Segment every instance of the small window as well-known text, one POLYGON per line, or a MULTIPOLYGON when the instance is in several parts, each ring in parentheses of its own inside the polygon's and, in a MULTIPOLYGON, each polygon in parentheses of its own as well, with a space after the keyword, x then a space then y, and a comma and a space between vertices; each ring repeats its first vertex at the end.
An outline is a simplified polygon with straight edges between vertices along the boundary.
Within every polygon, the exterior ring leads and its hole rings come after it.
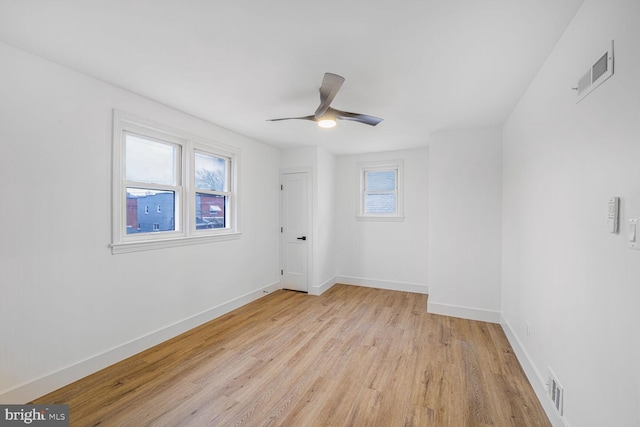
POLYGON ((154 223, 153 226, 153 231, 160 231, 160 224, 158 223, 154 223))
POLYGON ((358 174, 360 185, 358 219, 363 220, 392 220, 394 221, 403 220, 402 189, 402 160, 387 162, 376 162, 360 163, 358 170, 358 174))

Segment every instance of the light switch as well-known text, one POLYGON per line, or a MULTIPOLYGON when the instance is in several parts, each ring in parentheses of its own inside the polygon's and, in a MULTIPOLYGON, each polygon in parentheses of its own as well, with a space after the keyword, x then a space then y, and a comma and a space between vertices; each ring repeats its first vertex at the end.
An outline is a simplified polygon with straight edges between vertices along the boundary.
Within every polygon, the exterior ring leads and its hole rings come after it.
POLYGON ((640 244, 638 241, 638 218, 629 218, 628 241, 628 245, 630 249, 636 249, 640 250, 640 244))
POLYGON ((608 208, 607 225, 609 233, 617 233, 618 229, 619 213, 619 197, 610 197, 608 204, 608 208))

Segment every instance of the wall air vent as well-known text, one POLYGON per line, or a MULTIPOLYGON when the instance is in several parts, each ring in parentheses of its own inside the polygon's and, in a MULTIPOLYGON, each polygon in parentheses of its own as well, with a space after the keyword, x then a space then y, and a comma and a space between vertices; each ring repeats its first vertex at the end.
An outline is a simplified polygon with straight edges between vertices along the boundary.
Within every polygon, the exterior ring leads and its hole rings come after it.
POLYGON ((606 80, 613 75, 614 65, 613 41, 612 39, 610 48, 600 56, 584 75, 578 80, 577 87, 573 87, 577 92, 577 103, 580 101, 606 80))
POLYGON ((554 373, 549 368, 549 373, 547 387, 547 392, 558 414, 562 417, 563 415, 564 389, 560 384, 557 379, 554 373))

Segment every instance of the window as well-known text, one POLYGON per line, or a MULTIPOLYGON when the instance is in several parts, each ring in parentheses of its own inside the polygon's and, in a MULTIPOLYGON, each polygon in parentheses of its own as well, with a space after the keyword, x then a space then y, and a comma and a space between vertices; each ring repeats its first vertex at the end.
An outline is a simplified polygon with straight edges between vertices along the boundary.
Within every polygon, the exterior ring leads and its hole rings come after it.
POLYGON ((360 183, 359 202, 358 214, 357 219, 362 220, 395 221, 401 221, 404 219, 403 214, 403 198, 402 188, 403 166, 402 160, 396 160, 394 161, 360 163, 358 169, 358 175, 360 183))
POLYGON ((116 253, 192 244, 239 237, 237 218, 236 170, 239 157, 238 150, 188 135, 145 120, 137 119, 116 111, 114 115, 113 182, 113 221, 112 252, 116 253), (148 208, 155 205, 155 210, 148 208))
POLYGON ((228 176, 230 159, 224 157, 213 155, 197 150, 194 159, 195 181, 196 200, 195 204, 196 218, 196 229, 211 228, 224 228, 226 224, 225 218, 225 214, 231 194, 228 190, 228 186, 229 180, 228 176))

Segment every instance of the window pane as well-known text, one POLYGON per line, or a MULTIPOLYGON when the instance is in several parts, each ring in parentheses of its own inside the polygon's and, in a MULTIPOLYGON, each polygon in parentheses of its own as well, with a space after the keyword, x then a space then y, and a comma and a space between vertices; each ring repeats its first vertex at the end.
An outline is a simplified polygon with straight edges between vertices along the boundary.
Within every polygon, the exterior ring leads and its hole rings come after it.
POLYGON ((195 155, 195 184, 196 188, 214 191, 227 191, 226 174, 226 159, 214 156, 196 152, 195 155))
POLYGON ((175 231, 175 193, 170 191, 155 191, 146 189, 134 188, 129 187, 127 190, 127 234, 152 232, 175 231))
POLYGON ((219 195, 213 195, 200 193, 196 193, 196 229, 225 228, 227 224, 225 219, 226 207, 226 201, 227 197, 219 195))
POLYGON ((364 206, 365 214, 391 214, 396 212, 396 193, 378 193, 376 194, 365 194, 364 206))
POLYGON ((369 171, 365 172, 365 191, 392 191, 396 189, 396 170, 388 170, 386 171, 369 171))
POLYGON ((177 146, 173 144, 154 141, 130 134, 126 134, 126 179, 130 181, 161 184, 164 185, 177 185, 176 181, 177 169, 177 146))

